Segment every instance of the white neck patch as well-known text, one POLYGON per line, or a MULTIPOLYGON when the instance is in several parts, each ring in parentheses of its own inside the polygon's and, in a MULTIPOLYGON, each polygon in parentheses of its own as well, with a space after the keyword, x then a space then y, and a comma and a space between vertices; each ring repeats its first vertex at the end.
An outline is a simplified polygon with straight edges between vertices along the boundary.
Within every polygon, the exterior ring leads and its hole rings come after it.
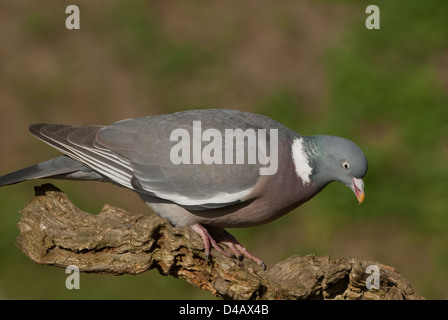
POLYGON ((312 169, 310 166, 309 159, 306 152, 305 152, 303 143, 303 139, 299 138, 293 139, 292 150, 292 156, 297 176, 301 178, 303 185, 311 183, 310 176, 312 173, 312 169))

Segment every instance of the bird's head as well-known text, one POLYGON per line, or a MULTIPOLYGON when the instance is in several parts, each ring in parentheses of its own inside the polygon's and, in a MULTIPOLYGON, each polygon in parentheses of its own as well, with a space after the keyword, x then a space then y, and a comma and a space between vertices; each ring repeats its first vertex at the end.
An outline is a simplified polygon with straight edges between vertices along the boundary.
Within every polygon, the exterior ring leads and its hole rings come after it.
POLYGON ((312 136, 307 139, 307 144, 311 149, 316 151, 310 155, 316 165, 314 167, 318 169, 313 174, 312 180, 316 182, 324 185, 332 181, 338 181, 344 184, 352 190, 361 204, 364 200, 364 187, 363 178, 367 171, 367 160, 363 152, 356 144, 349 140, 344 138, 333 136, 312 136))

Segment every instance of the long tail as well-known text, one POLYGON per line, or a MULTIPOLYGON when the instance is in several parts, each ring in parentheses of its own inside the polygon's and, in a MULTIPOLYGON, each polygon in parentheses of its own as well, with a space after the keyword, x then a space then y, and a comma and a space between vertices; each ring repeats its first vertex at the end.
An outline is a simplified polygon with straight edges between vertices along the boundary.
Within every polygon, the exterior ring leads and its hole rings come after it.
POLYGON ((29 180, 44 178, 60 179, 79 180, 86 180, 109 181, 108 179, 79 162, 67 156, 62 156, 13 172, 0 177, 0 186, 9 185, 29 180))

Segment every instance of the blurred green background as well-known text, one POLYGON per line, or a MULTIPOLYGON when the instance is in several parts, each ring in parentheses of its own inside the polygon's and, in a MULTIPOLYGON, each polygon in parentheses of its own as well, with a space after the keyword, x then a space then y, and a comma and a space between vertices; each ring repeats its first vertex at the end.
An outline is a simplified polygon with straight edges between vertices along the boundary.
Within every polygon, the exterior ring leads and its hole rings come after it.
MULTIPOLYGON (((347 1, 254 1, 123 1, 1 1, 0 9, 0 175, 57 156, 57 152, 31 136, 27 129, 31 123, 108 124, 121 119, 198 108, 232 108, 268 115, 304 135, 327 134, 344 136, 356 142, 366 152, 370 168, 365 179, 366 201, 359 207, 351 191, 341 184, 331 184, 317 197, 291 213, 265 226, 230 231, 244 244, 270 266, 293 255, 315 254, 370 259, 397 268, 419 294, 429 299, 448 299, 448 2, 443 0, 347 1), (77 4, 81 12, 81 30, 65 29, 65 7, 77 4), (366 10, 368 4, 377 4, 381 11, 381 30, 366 30, 366 10)), ((34 181, 0 189, 0 299, 206 299, 215 297, 180 280, 161 276, 154 270, 138 276, 113 277, 105 275, 81 274, 81 290, 66 290, 64 269, 35 265, 15 245, 19 212, 33 195, 33 186, 44 182, 34 181)), ((150 212, 133 192, 107 184, 53 181, 82 209, 96 214, 106 202, 133 212, 150 212)))

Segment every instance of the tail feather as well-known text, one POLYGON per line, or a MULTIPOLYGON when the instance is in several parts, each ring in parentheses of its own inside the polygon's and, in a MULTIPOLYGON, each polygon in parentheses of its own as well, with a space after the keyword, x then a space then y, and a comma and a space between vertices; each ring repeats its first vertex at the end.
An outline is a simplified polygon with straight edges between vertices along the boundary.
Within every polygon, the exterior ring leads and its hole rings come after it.
POLYGON ((10 185, 29 180, 45 178, 65 179, 76 180, 91 180, 108 181, 105 177, 87 167, 83 164, 67 156, 61 156, 14 172, 13 172, 0 177, 0 186, 10 185))

